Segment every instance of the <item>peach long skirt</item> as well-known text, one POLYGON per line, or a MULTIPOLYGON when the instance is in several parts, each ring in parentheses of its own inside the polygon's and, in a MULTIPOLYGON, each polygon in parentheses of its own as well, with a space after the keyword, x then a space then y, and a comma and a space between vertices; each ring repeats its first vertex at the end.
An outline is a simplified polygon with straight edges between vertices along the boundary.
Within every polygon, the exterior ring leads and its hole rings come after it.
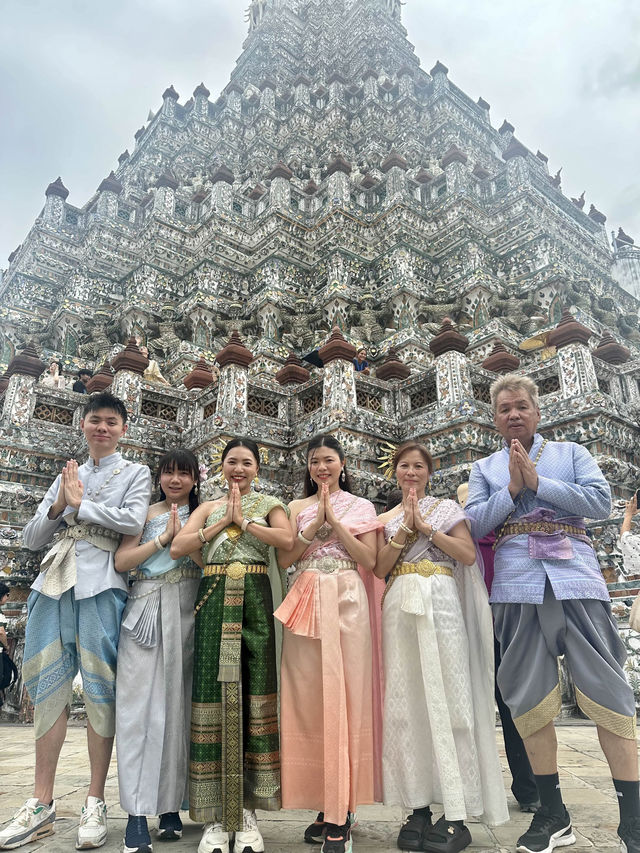
POLYGON ((348 811, 354 812, 358 805, 373 803, 374 792, 373 726, 372 721, 372 656, 369 607, 364 585, 353 562, 329 557, 308 560, 276 615, 284 624, 281 675, 281 772, 283 809, 301 808, 324 811, 326 822, 344 824, 348 811))

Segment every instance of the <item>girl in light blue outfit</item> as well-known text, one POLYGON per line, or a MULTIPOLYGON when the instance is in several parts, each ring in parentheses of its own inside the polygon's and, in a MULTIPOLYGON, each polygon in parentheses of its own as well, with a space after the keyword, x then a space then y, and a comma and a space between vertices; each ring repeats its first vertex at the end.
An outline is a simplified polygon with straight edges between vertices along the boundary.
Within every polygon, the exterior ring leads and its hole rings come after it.
POLYGON ((117 667, 116 729, 120 804, 129 816, 124 842, 124 853, 148 853, 152 848, 146 815, 159 815, 158 837, 162 840, 181 838, 182 828, 179 812, 186 800, 193 658, 194 606, 201 573, 200 551, 174 561, 169 554, 170 543, 199 501, 199 469, 196 457, 188 450, 178 449, 167 453, 160 461, 156 480, 162 500, 150 506, 145 526, 140 536, 125 536, 115 556, 116 571, 130 573, 129 595, 122 622, 117 667))

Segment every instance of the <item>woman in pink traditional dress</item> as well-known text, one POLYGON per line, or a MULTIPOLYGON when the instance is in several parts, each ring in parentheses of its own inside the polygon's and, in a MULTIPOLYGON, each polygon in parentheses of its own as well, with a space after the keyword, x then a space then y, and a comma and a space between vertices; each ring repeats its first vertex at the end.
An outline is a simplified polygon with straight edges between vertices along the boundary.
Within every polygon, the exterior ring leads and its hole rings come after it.
POLYGON ((288 594, 275 616, 285 625, 281 669, 281 768, 283 808, 318 808, 318 818, 305 832, 305 841, 322 843, 322 853, 349 853, 352 849, 350 815, 358 805, 374 802, 374 701, 380 697, 379 676, 374 690, 372 679, 372 638, 367 587, 373 593, 377 521, 374 507, 369 501, 352 495, 342 447, 331 435, 320 435, 309 443, 304 499, 290 503, 292 528, 297 537, 293 550, 277 553, 282 568, 297 563, 288 594))
POLYGON ((493 688, 493 630, 486 589, 476 562, 476 552, 463 512, 457 503, 424 494, 432 469, 432 459, 425 445, 410 441, 397 449, 392 463, 403 498, 401 504, 378 518, 385 526, 378 533, 378 555, 375 572, 379 578, 390 574, 382 612, 385 691, 383 751, 384 803, 414 810, 398 836, 398 848, 433 853, 458 853, 471 843, 471 836, 463 821, 469 816, 481 816, 490 823, 503 823, 509 818, 496 745, 493 688), (445 812, 434 825, 429 805, 442 802, 445 812))

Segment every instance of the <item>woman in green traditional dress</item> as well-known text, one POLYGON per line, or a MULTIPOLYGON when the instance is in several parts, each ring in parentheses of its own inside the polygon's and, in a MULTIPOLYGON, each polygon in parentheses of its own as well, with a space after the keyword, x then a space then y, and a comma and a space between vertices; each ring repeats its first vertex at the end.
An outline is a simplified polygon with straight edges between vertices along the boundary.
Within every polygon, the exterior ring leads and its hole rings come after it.
POLYGON ((235 832, 234 853, 261 853, 265 847, 255 819, 255 809, 278 810, 281 802, 273 586, 276 595, 283 595, 273 548, 292 549, 293 539, 286 506, 274 497, 253 492, 251 486, 259 471, 259 450, 253 440, 236 438, 229 442, 222 452, 222 472, 229 486, 228 496, 199 505, 173 541, 170 554, 175 558, 188 554, 201 544, 205 570, 196 601, 195 642, 189 782, 190 816, 194 821, 206 823, 198 853, 229 853, 230 833, 235 832))

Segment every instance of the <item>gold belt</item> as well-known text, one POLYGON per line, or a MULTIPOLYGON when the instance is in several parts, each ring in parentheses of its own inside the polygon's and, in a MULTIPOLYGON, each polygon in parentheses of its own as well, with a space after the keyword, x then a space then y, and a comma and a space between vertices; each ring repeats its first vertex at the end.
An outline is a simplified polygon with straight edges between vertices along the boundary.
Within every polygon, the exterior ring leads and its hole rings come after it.
POLYGON ((406 562, 393 569, 391 575, 391 579, 399 576, 411 574, 419 574, 420 576, 427 577, 437 574, 453 577, 453 570, 449 567, 435 564, 429 560, 425 559, 414 563, 410 563, 406 562))
POLYGON ((548 534, 552 534, 561 531, 569 535, 579 536, 577 535, 587 536, 585 527, 574 526, 558 522, 546 521, 541 521, 537 522, 514 522, 506 524, 498 531, 500 540, 506 536, 518 535, 535 532, 540 532, 548 534))
POLYGON ((204 567, 204 576, 227 575, 233 579, 240 579, 246 574, 267 574, 268 570, 266 564, 245 564, 239 561, 235 561, 227 564, 209 564, 204 567))
POLYGON ((387 593, 397 577, 412 574, 417 574, 423 577, 430 577, 437 574, 446 576, 453 577, 453 570, 449 567, 436 564, 429 560, 425 559, 414 563, 405 562, 393 568, 383 594, 381 602, 382 607, 387 593))

